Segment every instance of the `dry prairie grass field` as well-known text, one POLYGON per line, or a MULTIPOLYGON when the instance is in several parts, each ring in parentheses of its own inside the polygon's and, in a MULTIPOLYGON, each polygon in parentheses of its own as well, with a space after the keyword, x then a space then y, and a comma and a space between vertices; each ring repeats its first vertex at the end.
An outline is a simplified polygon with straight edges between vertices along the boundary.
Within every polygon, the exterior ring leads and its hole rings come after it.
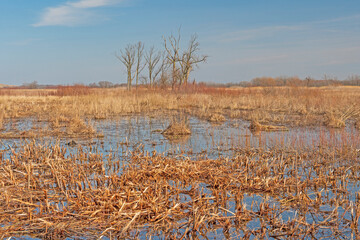
POLYGON ((175 91, 164 89, 139 89, 131 91, 123 89, 95 89, 79 86, 46 90, 0 89, 0 239, 220 239, 322 239, 326 238, 359 239, 360 197, 360 87, 281 87, 209 88, 197 86, 175 91))
POLYGON ((186 91, 148 90, 142 89, 137 91, 129 92, 122 89, 93 89, 79 86, 77 87, 65 87, 54 90, 14 90, 0 89, 0 105, 3 114, 2 118, 11 119, 29 117, 35 117, 39 120, 45 120, 52 121, 67 118, 108 119, 119 115, 139 113, 150 113, 156 111, 164 112, 173 110, 180 111, 203 118, 210 119, 213 114, 221 114, 229 118, 239 118, 249 121, 257 121, 261 123, 277 123, 292 126, 325 124, 331 127, 342 127, 347 120, 359 120, 360 87, 328 87, 316 88, 294 87, 262 87, 225 89, 217 88, 194 87, 186 91))

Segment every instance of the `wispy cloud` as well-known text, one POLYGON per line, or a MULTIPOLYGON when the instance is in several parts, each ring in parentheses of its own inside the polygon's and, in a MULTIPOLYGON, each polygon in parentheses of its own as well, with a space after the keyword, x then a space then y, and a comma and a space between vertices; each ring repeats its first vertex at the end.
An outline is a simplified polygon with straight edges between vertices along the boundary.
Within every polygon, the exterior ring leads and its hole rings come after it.
POLYGON ((240 29, 235 31, 224 33, 216 37, 217 40, 224 43, 243 41, 262 39, 270 39, 275 36, 282 34, 289 36, 292 34, 296 34, 301 33, 309 35, 319 35, 319 33, 338 33, 346 31, 348 27, 352 30, 354 25, 358 25, 358 21, 360 20, 360 15, 351 15, 353 16, 348 16, 330 19, 308 22, 304 22, 291 25, 285 25, 263 26, 250 29, 240 29))
POLYGON ((323 24, 330 23, 334 23, 350 21, 351 22, 356 21, 360 19, 360 14, 356 14, 358 15, 353 15, 341 17, 329 19, 317 21, 312 22, 312 24, 320 24, 325 23, 323 24))
POLYGON ((78 0, 80 1, 67 2, 59 6, 46 8, 44 12, 41 17, 40 21, 32 25, 35 27, 48 26, 74 26, 88 23, 90 21, 94 19, 94 13, 90 10, 99 7, 104 7, 118 4, 124 0, 78 0))

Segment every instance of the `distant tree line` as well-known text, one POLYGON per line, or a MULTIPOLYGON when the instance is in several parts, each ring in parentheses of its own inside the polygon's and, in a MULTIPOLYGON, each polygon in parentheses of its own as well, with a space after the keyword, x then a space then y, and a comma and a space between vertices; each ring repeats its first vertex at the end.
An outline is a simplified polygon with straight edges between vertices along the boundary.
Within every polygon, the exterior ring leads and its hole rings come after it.
POLYGON ((113 88, 119 86, 117 85, 116 85, 113 83, 109 81, 100 81, 97 83, 93 83, 89 84, 89 87, 98 88, 113 88))
POLYGON ((316 79, 309 77, 304 78, 306 79, 301 79, 298 77, 274 77, 276 78, 270 77, 258 77, 253 79, 249 82, 242 82, 238 84, 233 84, 236 85, 246 87, 250 87, 259 86, 263 87, 278 86, 283 86, 306 87, 310 87, 333 86, 339 85, 344 86, 360 86, 360 75, 350 75, 347 79, 343 80, 339 80, 334 77, 329 77, 325 75, 322 79, 316 79))
POLYGON ((128 44, 124 49, 120 50, 120 53, 116 53, 115 55, 125 67, 127 76, 127 89, 130 90, 134 83, 136 88, 141 83, 149 86, 150 88, 154 86, 167 86, 171 85, 173 87, 187 85, 189 81, 190 73, 197 67, 199 63, 205 62, 208 56, 204 55, 200 56, 198 52, 200 51, 197 35, 192 35, 186 48, 181 48, 181 40, 180 29, 177 35, 171 35, 168 37, 163 37, 163 50, 156 50, 153 46, 147 49, 145 49, 144 43, 140 42, 133 44, 128 44))
MULTIPOLYGON (((299 77, 259 77, 255 78, 250 81, 245 81, 237 83, 210 83, 200 82, 195 85, 198 87, 225 87, 225 88, 238 86, 243 87, 279 87, 283 86, 298 87, 311 87, 334 86, 360 86, 360 75, 352 75, 343 80, 339 80, 335 78, 331 78, 326 76, 322 79, 315 79, 308 77, 304 79, 300 79, 299 77)), ((160 73, 149 71, 149 75, 147 79, 144 77, 140 77, 142 84, 146 84, 150 86, 169 86, 167 85, 171 83, 172 78, 169 72, 161 73, 166 75, 163 80, 158 76, 160 73), (152 83, 150 85, 150 78, 152 83)), ((22 85, 17 87, 13 86, 4 88, 36 89, 55 89, 63 87, 67 87, 60 85, 41 85, 34 81, 29 83, 25 83, 22 85)), ((127 83, 115 84, 109 81, 98 81, 100 82, 88 84, 87 87, 94 88, 107 88, 128 87, 127 83)), ((82 84, 76 84, 74 85, 68 85, 71 86, 86 86, 82 84)))

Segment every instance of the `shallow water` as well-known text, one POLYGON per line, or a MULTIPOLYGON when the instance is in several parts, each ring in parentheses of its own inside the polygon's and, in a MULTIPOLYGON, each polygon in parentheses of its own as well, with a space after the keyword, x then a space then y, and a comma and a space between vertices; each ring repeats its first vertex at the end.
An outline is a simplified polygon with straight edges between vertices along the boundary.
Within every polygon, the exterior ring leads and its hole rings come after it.
MULTIPOLYGON (((230 157, 236 153, 235 149, 252 148, 260 148, 264 149, 281 148, 287 148, 296 149, 300 148, 339 147, 350 146, 354 148, 360 149, 360 132, 350 125, 343 129, 333 129, 322 126, 301 127, 291 128, 287 131, 263 132, 250 132, 249 127, 250 123, 239 119, 232 119, 220 124, 212 124, 207 121, 192 117, 187 118, 187 124, 190 128, 192 132, 190 136, 181 137, 174 141, 167 138, 160 133, 170 124, 170 119, 163 116, 155 117, 151 117, 141 115, 125 116, 119 119, 105 120, 96 120, 92 122, 96 130, 104 135, 104 138, 65 138, 55 139, 50 136, 37 139, 46 142, 59 142, 65 144, 73 140, 85 147, 92 145, 97 145, 106 153, 116 151, 120 153, 125 154, 130 151, 140 150, 150 152, 154 151, 169 156, 174 156, 181 155, 193 158, 205 157, 206 158, 216 158, 220 156, 230 157)), ((39 128, 46 127, 45 122, 37 122, 33 119, 27 119, 8 122, 5 127, 5 131, 15 128, 21 131, 29 130, 32 128, 39 128)), ((2 146, 13 146, 24 141, 17 139, 1 139, 2 146)))
POLYGON ((104 137, 103 142, 108 148, 115 149, 122 144, 127 146, 130 151, 140 147, 144 150, 149 152, 155 150, 159 153, 163 153, 169 155, 183 154, 187 156, 204 156, 212 158, 222 156, 231 156, 236 148, 259 148, 270 149, 275 147, 280 148, 316 148, 320 146, 328 146, 341 147, 345 145, 352 145, 352 147, 360 148, 360 133, 352 127, 338 130, 324 127, 314 127, 290 128, 289 131, 281 132, 251 132, 248 128, 251 123, 241 120, 235 119, 229 120, 222 124, 215 125, 203 120, 192 117, 188 118, 188 125, 193 133, 189 136, 186 136, 175 141, 169 140, 160 133, 169 125, 170 121, 161 117, 157 118, 151 118, 144 116, 131 116, 118 120, 109 121, 105 120, 95 122, 96 128, 104 133, 104 137))
MULTIPOLYGON (((291 128, 285 132, 260 132, 254 133, 248 130, 249 123, 239 119, 232 119, 218 125, 214 125, 206 121, 193 117, 187 118, 187 123, 192 131, 191 135, 174 141, 166 138, 161 133, 170 123, 170 119, 159 117, 139 116, 128 116, 117 119, 92 121, 98 132, 103 132, 104 138, 81 138, 73 139, 65 138, 55 139, 48 137, 36 140, 48 145, 58 142, 64 145, 73 140, 78 144, 73 147, 68 146, 68 154, 76 152, 79 146, 89 151, 99 152, 105 155, 112 154, 118 159, 123 159, 125 164, 128 156, 133 152, 156 152, 163 155, 178 158, 204 159, 208 158, 212 159, 222 157, 235 157, 241 149, 285 149, 289 150, 306 149, 310 150, 333 147, 343 148, 349 146, 360 150, 360 133, 350 125, 344 129, 336 130, 326 128, 322 126, 291 128)), ((268 203, 275 209, 280 208, 279 200, 272 196, 260 194, 245 194, 242 201, 249 210, 257 211, 261 203, 268 203)), ((318 214, 306 214, 306 222, 310 224, 327 220, 320 213, 334 211, 335 207, 326 204, 321 206, 318 214)), ((18 139, 2 139, 0 150, 20 147, 24 140, 18 139)), ((289 207, 288 211, 282 211, 279 215, 283 222, 289 222, 299 213, 298 209, 289 207)), ((349 201, 356 202, 356 195, 360 189, 358 183, 354 182, 347 187, 349 201)), ((11 123, 21 130, 27 130, 33 127, 33 119, 11 123)), ((261 218, 256 218, 246 223, 246 227, 250 229, 257 229, 261 227, 261 218)), ((222 229, 218 229, 208 235, 211 240, 226 236, 222 229)), ((333 198, 337 191, 323 189, 325 194, 321 198, 333 198)), ((344 218, 350 219, 352 217, 340 206, 337 210, 344 218)), ((235 212, 235 201, 229 201, 226 207, 230 212, 235 212)), ((234 229, 231 229, 230 236, 242 235, 234 229)), ((323 235, 331 236, 332 231, 324 229, 323 235)), ((211 190, 203 186, 204 193, 211 194, 211 190)), ((312 192, 308 192, 308 196, 313 196, 312 192)), ((344 235, 350 237, 350 231, 344 235)), ((360 161, 360 153, 356 159, 360 161)), ((6 129, 12 128, 9 124, 6 129)), ((183 201, 190 201, 190 198, 183 201)), ((338 227, 342 229, 343 225, 338 227)), ((7 157, 6 153, 3 158, 7 157)))

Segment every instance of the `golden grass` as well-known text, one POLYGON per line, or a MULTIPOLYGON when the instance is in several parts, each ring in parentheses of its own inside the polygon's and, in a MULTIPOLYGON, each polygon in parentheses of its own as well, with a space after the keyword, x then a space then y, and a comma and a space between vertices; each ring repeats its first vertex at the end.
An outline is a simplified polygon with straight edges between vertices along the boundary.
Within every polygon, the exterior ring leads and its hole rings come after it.
MULTIPOLYGON (((88 151, 70 140, 67 145, 78 150, 70 154, 66 148, 58 145, 45 146, 32 142, 19 148, 0 151, 0 238, 29 236, 43 239, 76 238, 101 239, 102 237, 131 239, 155 237, 171 239, 185 239, 212 238, 213 231, 220 230, 221 238, 291 238, 296 239, 337 236, 343 238, 359 234, 360 195, 353 192, 350 188, 357 185, 360 178, 359 152, 352 145, 334 149, 324 145, 311 149, 274 149, 270 150, 254 149, 237 149, 232 158, 202 159, 194 161, 185 156, 180 159, 137 151, 129 154, 130 158, 120 159, 111 154, 104 156, 95 149, 88 151), (260 200, 246 201, 250 195, 257 196, 260 200), (287 219, 288 211, 298 213, 287 219), (309 215, 313 220, 311 224, 308 220, 309 215)), ((93 120, 115 118, 122 115, 138 113, 164 115, 183 113, 197 116, 210 121, 212 115, 214 119, 239 118, 251 121, 250 129, 257 131, 277 131, 286 129, 278 124, 289 126, 308 125, 343 126, 350 123, 360 127, 360 88, 353 87, 311 88, 281 88, 205 89, 193 92, 173 92, 165 90, 150 91, 141 89, 137 91, 129 92, 119 89, 96 89, 78 88, 75 92, 70 88, 63 88, 60 92, 44 90, 9 90, 0 96, 0 127, 12 121, 32 117, 34 122, 47 123, 42 127, 22 131, 15 129, 0 133, 0 138, 35 138, 40 136, 85 137, 99 136, 93 124, 93 120)), ((192 134, 185 123, 180 124, 175 122, 162 132, 164 136, 172 138, 192 134)))
MULTIPOLYGON (((109 119, 123 115, 143 113, 147 114, 155 112, 167 114, 171 112, 182 112, 215 122, 220 122, 227 118, 239 118, 249 121, 255 121, 270 125, 304 126, 315 125, 326 125, 332 127, 343 126, 347 120, 354 120, 359 116, 360 108, 360 87, 330 87, 322 88, 288 87, 274 87, 264 88, 258 87, 253 88, 222 89, 212 88, 188 92, 174 92, 167 90, 150 90, 140 89, 136 91, 129 92, 122 89, 78 89, 72 93, 71 89, 65 88, 58 93, 54 90, 7 90, 0 95, 0 108, 3 113, 3 120, 34 117, 41 121, 46 121, 51 123, 50 125, 56 129, 66 121, 61 119, 75 119, 73 124, 83 125, 81 121, 88 125, 85 132, 91 133, 91 120, 102 119, 109 119)), ((70 126, 72 133, 78 132, 75 128, 70 126)))
POLYGON ((183 122, 173 122, 163 131, 162 132, 163 135, 169 138, 179 138, 179 137, 191 135, 191 131, 187 125, 183 122))
POLYGON ((216 113, 211 114, 208 118, 208 121, 215 123, 220 123, 226 121, 226 119, 222 114, 216 113))
POLYGON ((325 122, 325 125, 329 127, 336 128, 341 128, 345 127, 347 119, 355 119, 360 116, 360 108, 357 106, 353 105, 349 107, 344 111, 341 111, 343 112, 337 114, 333 112, 331 112, 327 114, 327 118, 325 122))
POLYGON ((253 131, 288 131, 288 128, 287 128, 283 126, 266 125, 260 124, 260 123, 256 121, 252 121, 249 127, 250 130, 253 131))
POLYGON ((0 110, 0 131, 3 127, 4 115, 4 112, 0 110))
POLYGON ((355 127, 359 130, 360 130, 360 119, 359 117, 355 123, 355 127))
POLYGON ((327 117, 326 122, 325 120, 325 125, 332 128, 341 128, 345 127, 345 120, 340 117, 336 117, 332 114, 329 114, 327 117))

